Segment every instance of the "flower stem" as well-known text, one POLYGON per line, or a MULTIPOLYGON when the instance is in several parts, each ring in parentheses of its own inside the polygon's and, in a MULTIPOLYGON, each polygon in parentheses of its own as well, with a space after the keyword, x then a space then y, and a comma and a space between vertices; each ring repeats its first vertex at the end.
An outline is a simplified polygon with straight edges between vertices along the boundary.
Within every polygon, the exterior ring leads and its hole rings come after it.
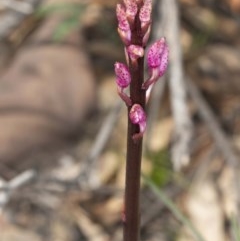
MULTIPOLYGON (((125 210, 124 235, 124 241, 139 241, 140 211, 139 212, 140 202, 139 198, 140 196, 140 184, 141 170, 142 148, 142 138, 138 140, 133 139, 134 134, 139 133, 139 126, 132 123, 128 115, 128 118, 127 149, 126 166, 125 195, 125 210)), ((145 92, 142 88, 144 72, 144 61, 143 56, 137 60, 137 64, 130 61, 129 68, 131 76, 130 93, 130 97, 132 101, 132 104, 140 104, 145 109, 145 92)), ((138 36, 141 32, 141 26, 137 16, 134 26, 136 27, 132 31, 132 43, 141 46, 142 44, 142 36, 138 36)), ((128 107, 128 114, 129 112, 131 107, 128 107)))

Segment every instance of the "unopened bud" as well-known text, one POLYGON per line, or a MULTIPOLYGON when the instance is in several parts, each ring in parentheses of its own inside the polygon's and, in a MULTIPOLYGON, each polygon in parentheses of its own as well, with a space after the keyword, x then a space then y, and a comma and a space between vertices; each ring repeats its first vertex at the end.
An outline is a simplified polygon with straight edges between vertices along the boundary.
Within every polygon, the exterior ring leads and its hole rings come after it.
POLYGON ((139 17, 139 18, 141 22, 142 31, 145 33, 146 32, 148 28, 151 23, 152 4, 152 0, 145 0, 143 5, 140 10, 139 17))
POLYGON ((117 62, 116 62, 114 66, 115 68, 116 80, 118 93, 121 98, 126 104, 127 106, 131 106, 132 102, 129 96, 125 93, 124 94, 124 89, 128 87, 131 81, 131 78, 130 73, 128 68, 125 64, 117 62))
POLYGON ((122 88, 124 88, 128 87, 131 81, 131 78, 128 67, 124 64, 122 63, 116 62, 114 66, 115 67, 116 81, 117 85, 122 88))
POLYGON ((138 140, 138 139, 142 138, 143 135, 145 131, 146 127, 146 116, 145 112, 142 107, 142 106, 138 104, 134 104, 131 109, 129 113, 129 117, 132 123, 134 124, 138 124, 139 126, 139 133, 134 134, 133 137, 134 140, 138 140))
POLYGON ((161 38, 161 39, 157 41, 150 47, 148 52, 147 55, 147 61, 148 65, 151 75, 149 79, 143 84, 143 88, 146 89, 152 84, 158 80, 161 76, 163 76, 167 69, 169 60, 169 49, 165 38, 161 38))
POLYGON ((137 15, 138 8, 137 3, 132 0, 124 0, 124 3, 126 7, 126 16, 129 21, 130 24, 134 24, 133 23, 135 19, 136 13, 137 15))
POLYGON ((127 18, 126 11, 122 4, 117 4, 116 9, 116 14, 118 21, 118 31, 121 38, 124 43, 124 44, 128 45, 130 43, 131 39, 131 32, 130 25, 127 18))
POLYGON ((127 51, 131 60, 134 62, 136 62, 137 59, 144 56, 144 51, 143 47, 136 45, 131 45, 127 47, 127 51))

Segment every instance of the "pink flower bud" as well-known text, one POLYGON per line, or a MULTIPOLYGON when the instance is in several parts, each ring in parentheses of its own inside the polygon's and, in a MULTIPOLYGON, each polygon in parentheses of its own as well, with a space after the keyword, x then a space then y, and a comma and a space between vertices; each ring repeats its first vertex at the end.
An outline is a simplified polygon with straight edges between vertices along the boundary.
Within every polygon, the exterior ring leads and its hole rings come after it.
POLYGON ((131 39, 131 32, 130 25, 128 21, 125 8, 121 4, 117 4, 116 9, 116 14, 118 21, 118 31, 121 38, 123 42, 127 45, 130 43, 131 39))
POLYGON ((130 119, 133 124, 138 124, 142 122, 146 122, 146 116, 145 112, 141 106, 142 105, 136 104, 134 104, 131 109, 129 115, 130 119))
POLYGON ((123 5, 121 4, 117 4, 116 9, 116 14, 118 21, 118 26, 121 30, 126 31, 128 31, 130 28, 129 24, 127 20, 126 10, 125 9, 123 5))
POLYGON ((144 56, 144 51, 143 47, 136 45, 131 45, 127 47, 127 51, 131 60, 134 62, 139 58, 144 56))
POLYGON ((143 5, 141 9, 140 8, 139 18, 141 22, 141 26, 143 31, 146 31, 149 26, 151 22, 152 5, 152 0, 145 0, 143 5))
POLYGON ((146 127, 146 116, 145 112, 142 107, 142 106, 138 104, 134 104, 131 109, 129 113, 129 117, 132 123, 134 124, 138 124, 139 126, 139 133, 137 133, 133 135, 133 139, 136 140, 142 138, 143 135, 145 131, 146 127))
POLYGON ((115 67, 116 80, 118 93, 121 98, 126 104, 127 106, 131 106, 132 104, 132 102, 129 96, 125 93, 124 92, 124 88, 128 87, 131 81, 131 76, 128 68, 125 64, 117 62, 116 62, 114 67, 115 67))
POLYGON ((166 40, 164 37, 154 43, 149 49, 147 56, 147 62, 149 67, 152 68, 159 67, 162 63, 163 61, 166 65, 167 64, 168 56, 168 47, 166 41, 166 40))
POLYGON ((124 0, 124 3, 126 7, 126 15, 130 23, 133 23, 138 10, 138 8, 137 3, 132 0, 124 0))
POLYGON ((124 88, 128 87, 131 81, 131 78, 128 67, 124 64, 122 63, 116 62, 114 66, 115 67, 116 81, 117 85, 122 88, 124 88))
POLYGON ((154 43, 150 48, 147 55, 147 60, 148 66, 150 70, 151 74, 150 78, 143 84, 143 88, 146 89, 152 84, 157 81, 158 78, 162 76, 163 76, 166 71, 168 66, 169 50, 167 43, 165 38, 161 38, 161 39, 154 43))

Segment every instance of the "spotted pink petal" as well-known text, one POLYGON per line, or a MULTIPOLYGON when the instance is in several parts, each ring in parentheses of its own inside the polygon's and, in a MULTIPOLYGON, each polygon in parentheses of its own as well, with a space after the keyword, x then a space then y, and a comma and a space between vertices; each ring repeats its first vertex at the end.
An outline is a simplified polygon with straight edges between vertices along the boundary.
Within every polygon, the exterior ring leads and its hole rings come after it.
POLYGON ((131 40, 131 32, 130 25, 127 18, 126 11, 126 10, 122 4, 117 4, 116 9, 116 14, 118 21, 118 31, 121 38, 126 45, 128 45, 131 40))
POLYGON ((128 68, 125 64, 117 62, 116 62, 114 66, 115 67, 116 81, 117 85, 121 88, 125 88, 128 87, 131 81, 131 78, 130 73, 128 68))
POLYGON ((142 27, 143 27, 150 24, 151 22, 152 5, 152 0, 145 0, 143 5, 140 10, 139 16, 140 22, 141 20, 142 27))
POLYGON ((136 45, 131 45, 127 47, 127 51, 131 60, 134 61, 135 61, 139 58, 144 56, 144 51, 143 47, 136 45))
POLYGON ((125 8, 124 7, 122 4, 117 4, 116 9, 116 14, 118 21, 118 25, 119 29, 123 30, 124 31, 128 31, 130 28, 129 22, 128 22, 125 8))
POLYGON ((129 115, 130 119, 133 124, 138 124, 142 122, 145 122, 146 120, 146 115, 141 105, 137 104, 134 104, 131 109, 129 113, 129 115))
POLYGON ((146 127, 146 116, 145 112, 142 107, 142 106, 138 104, 134 104, 131 109, 129 113, 129 117, 132 123, 134 124, 138 124, 139 126, 139 133, 135 133, 133 136, 133 139, 136 140, 142 138, 143 135, 145 131, 146 127))
POLYGON ((160 66, 162 60, 162 56, 165 55, 167 47, 166 39, 164 37, 162 38, 154 43, 155 44, 152 44, 148 51, 147 56, 147 61, 149 68, 152 68, 160 66))
POLYGON ((154 43, 150 48, 147 55, 147 59, 148 67, 156 72, 157 72, 158 77, 160 77, 164 74, 166 70, 168 65, 169 49, 165 39, 164 37, 154 43))
POLYGON ((161 38, 161 39, 155 42, 150 48, 147 54, 147 61, 151 76, 150 77, 143 85, 142 89, 147 89, 158 80, 158 78, 164 75, 167 69, 169 60, 169 49, 165 38, 161 38))
POLYGON ((126 7, 126 15, 128 19, 132 22, 133 22, 137 13, 138 9, 137 3, 132 0, 124 0, 124 3, 126 7))
POLYGON ((169 60, 169 49, 167 44, 166 44, 161 56, 161 62, 158 68, 159 70, 159 77, 163 76, 165 73, 167 69, 169 60))
POLYGON ((134 104, 131 109, 129 115, 130 119, 133 124, 138 124, 142 122, 146 122, 146 116, 145 112, 140 104, 134 104))

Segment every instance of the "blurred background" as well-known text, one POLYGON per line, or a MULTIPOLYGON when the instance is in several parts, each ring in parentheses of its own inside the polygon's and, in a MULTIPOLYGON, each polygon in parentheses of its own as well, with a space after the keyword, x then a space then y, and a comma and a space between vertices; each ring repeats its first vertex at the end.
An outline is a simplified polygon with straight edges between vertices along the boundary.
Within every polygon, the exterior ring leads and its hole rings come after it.
MULTIPOLYGON (((121 213, 123 204, 127 119, 127 111, 117 96, 113 66, 116 61, 125 62, 123 46, 118 36, 115 12, 116 0, 0 0, 0 193, 0 241, 122 241, 121 213)), ((148 127, 144 140, 142 171, 147 178, 142 183, 141 208, 141 241, 240 241, 240 182, 239 178, 240 120, 240 0, 155 0, 153 11, 153 25, 150 43, 164 35, 170 45, 170 64, 167 75, 158 82, 147 105, 148 127)))

